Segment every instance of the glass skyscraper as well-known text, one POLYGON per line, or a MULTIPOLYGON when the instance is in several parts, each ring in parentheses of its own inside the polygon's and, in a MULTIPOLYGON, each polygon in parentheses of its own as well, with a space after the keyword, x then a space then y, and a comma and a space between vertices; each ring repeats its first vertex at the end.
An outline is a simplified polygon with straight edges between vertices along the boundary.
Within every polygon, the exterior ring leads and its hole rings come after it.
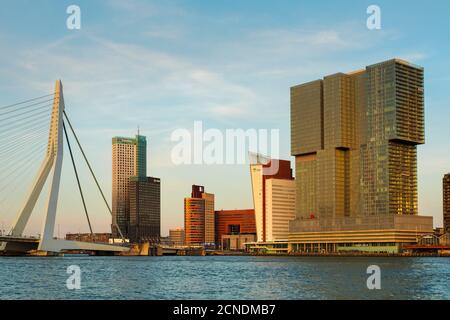
POLYGON ((398 58, 387 61, 368 66, 363 70, 347 73, 338 73, 291 88, 291 154, 296 158, 296 188, 297 198, 296 219, 291 225, 291 232, 334 230, 368 230, 391 229, 432 230, 431 217, 418 217, 417 176, 417 145, 424 143, 424 69, 398 58), (406 216, 412 218, 398 219, 393 217, 406 216))
POLYGON ((297 214, 301 217, 343 217, 348 216, 394 214, 417 215, 417 182, 416 145, 424 143, 424 116, 423 69, 401 60, 396 59, 369 66, 364 70, 347 74, 341 73, 327 76, 322 80, 318 80, 291 88, 291 144, 292 155, 296 157, 297 197, 298 201, 297 214))

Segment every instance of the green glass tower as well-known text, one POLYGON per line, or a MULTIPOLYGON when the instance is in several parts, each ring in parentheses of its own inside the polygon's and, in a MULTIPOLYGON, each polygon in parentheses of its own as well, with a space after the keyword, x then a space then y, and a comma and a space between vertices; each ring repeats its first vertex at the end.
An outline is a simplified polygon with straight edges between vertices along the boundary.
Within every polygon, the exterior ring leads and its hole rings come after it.
POLYGON ((144 136, 136 135, 135 139, 136 149, 136 176, 141 177, 146 177, 147 173, 146 169, 147 163, 146 152, 147 154, 147 146, 146 137, 144 136))

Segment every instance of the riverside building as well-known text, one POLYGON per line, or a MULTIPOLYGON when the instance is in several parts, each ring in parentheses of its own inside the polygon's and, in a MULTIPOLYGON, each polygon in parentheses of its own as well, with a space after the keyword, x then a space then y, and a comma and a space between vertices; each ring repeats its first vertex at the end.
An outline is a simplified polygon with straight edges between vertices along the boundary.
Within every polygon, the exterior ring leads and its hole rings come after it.
POLYGON ((185 244, 189 246, 203 246, 213 248, 215 247, 215 228, 214 205, 214 194, 206 193, 204 187, 204 186, 193 185, 192 188, 191 198, 184 198, 185 237, 185 244))
POLYGON ((397 253, 401 251, 402 245, 415 243, 418 237, 433 233, 432 217, 418 215, 417 176, 417 146, 424 143, 424 69, 398 58, 372 65, 355 72, 330 75, 318 80, 291 87, 291 153, 295 158, 297 207, 295 220, 291 222, 288 242, 289 252, 374 252, 397 253))
POLYGON ((292 175, 292 171, 289 160, 267 159, 260 161, 264 157, 259 157, 256 163, 250 165, 253 201, 255 213, 257 242, 269 242, 277 240, 287 240, 289 233, 289 224, 295 217, 296 200, 295 187, 295 181, 292 175), (274 172, 269 168, 277 168, 274 172))

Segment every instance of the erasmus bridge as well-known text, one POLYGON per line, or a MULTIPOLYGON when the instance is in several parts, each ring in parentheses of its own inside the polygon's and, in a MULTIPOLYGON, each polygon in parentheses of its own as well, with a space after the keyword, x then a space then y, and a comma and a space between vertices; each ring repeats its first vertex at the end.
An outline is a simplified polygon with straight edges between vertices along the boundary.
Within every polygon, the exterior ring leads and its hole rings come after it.
POLYGON ((67 144, 90 233, 94 236, 84 196, 70 142, 68 130, 72 133, 103 200, 110 214, 110 207, 65 110, 62 82, 57 80, 54 93, 5 106, 0 106, 0 216, 6 212, 5 204, 8 199, 11 203, 17 200, 10 200, 22 187, 18 183, 29 175, 36 177, 28 186, 29 190, 19 204, 16 218, 8 233, 0 235, 0 252, 7 254, 24 254, 35 251, 43 254, 75 251, 108 252, 124 252, 130 249, 124 245, 113 245, 105 243, 93 242, 70 241, 59 239, 54 236, 62 167, 64 142, 67 144), (26 227, 39 199, 43 194, 44 186, 48 182, 48 197, 45 204, 44 217, 39 238, 27 237, 24 233, 26 227), (32 168, 34 163, 39 163, 39 154, 43 158, 37 173, 27 172, 27 168, 32 168), (24 150, 28 150, 28 157, 23 154, 24 150), (48 139, 44 138, 48 132, 48 139))

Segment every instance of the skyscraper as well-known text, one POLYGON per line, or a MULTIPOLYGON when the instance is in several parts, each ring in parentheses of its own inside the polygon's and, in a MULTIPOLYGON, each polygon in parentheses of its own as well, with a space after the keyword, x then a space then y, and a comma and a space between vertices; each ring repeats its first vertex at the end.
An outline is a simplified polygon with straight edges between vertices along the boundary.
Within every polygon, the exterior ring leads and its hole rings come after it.
POLYGON ((273 159, 265 163, 260 162, 250 165, 253 199, 255 214, 257 238, 257 242, 262 242, 287 239, 289 231, 289 222, 295 218, 296 199, 295 190, 295 181, 292 175, 292 170, 290 166, 290 161, 273 159), (275 161, 278 166, 277 173, 265 172, 265 168, 270 168, 275 161))
POLYGON ((410 228, 413 224, 415 230, 432 230, 432 220, 428 217, 417 217, 417 165, 416 146, 424 143, 424 109, 423 68, 399 59, 394 59, 372 65, 352 73, 339 73, 291 88, 291 153, 296 159, 296 188, 297 198, 296 221, 291 225, 297 232, 373 228, 410 228), (408 216, 413 218, 403 219, 396 216, 408 216))
POLYGON ((130 177, 146 177, 146 138, 137 134, 135 138, 115 137, 112 140, 112 225, 112 233, 114 238, 121 237, 115 225, 118 225, 124 237, 128 239, 128 226, 130 218, 129 185, 129 181, 130 177))
POLYGON ((450 233, 450 173, 449 173, 444 176, 443 181, 443 210, 444 230, 445 232, 450 233))
POLYGON ((161 196, 160 179, 152 177, 130 177, 129 191, 130 211, 130 217, 128 231, 129 237, 131 242, 137 242, 148 241, 152 243, 158 243, 160 238, 160 229, 161 223, 160 219, 161 215, 161 207, 160 198, 161 196))
POLYGON ((184 199, 185 236, 185 241, 186 245, 203 245, 211 247, 215 247, 215 229, 214 206, 214 194, 206 193, 203 186, 192 185, 192 190, 191 197, 184 199))

